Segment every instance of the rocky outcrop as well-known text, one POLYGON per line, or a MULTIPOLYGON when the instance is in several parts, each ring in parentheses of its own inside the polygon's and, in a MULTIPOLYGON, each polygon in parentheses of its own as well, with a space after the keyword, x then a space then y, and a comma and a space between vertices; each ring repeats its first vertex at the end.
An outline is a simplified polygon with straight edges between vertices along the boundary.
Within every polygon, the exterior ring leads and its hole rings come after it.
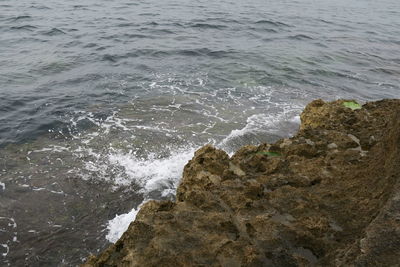
POLYGON ((85 266, 393 266, 400 263, 400 100, 386 100, 368 103, 356 110, 346 107, 343 100, 327 103, 317 99, 307 106, 301 116, 301 126, 297 135, 289 139, 282 139, 273 144, 243 147, 230 158, 225 152, 208 145, 198 150, 186 166, 177 193, 177 201, 151 201, 144 205, 131 225, 118 242, 96 257, 90 257, 85 266))

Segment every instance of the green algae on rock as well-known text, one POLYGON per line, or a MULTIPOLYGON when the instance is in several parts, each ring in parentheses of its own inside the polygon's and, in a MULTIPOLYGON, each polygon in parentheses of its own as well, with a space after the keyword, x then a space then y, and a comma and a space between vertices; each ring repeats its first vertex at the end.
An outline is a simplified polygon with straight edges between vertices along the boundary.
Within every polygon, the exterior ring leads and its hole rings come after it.
POLYGON ((361 105, 354 101, 345 101, 344 103, 343 101, 343 106, 344 106, 353 110, 361 109, 362 107, 361 105))
POLYGON ((176 201, 151 201, 145 204, 120 240, 96 257, 92 255, 83 266, 392 266, 397 264, 400 257, 400 161, 400 100, 388 100, 366 103, 362 109, 354 111, 344 106, 342 100, 327 103, 317 99, 307 106, 301 116, 302 121, 299 132, 291 139, 282 139, 273 144, 243 147, 231 157, 223 151, 208 145, 198 150, 185 167, 181 183, 178 188, 176 201), (280 157, 270 157, 260 154, 263 150, 279 153, 280 157))

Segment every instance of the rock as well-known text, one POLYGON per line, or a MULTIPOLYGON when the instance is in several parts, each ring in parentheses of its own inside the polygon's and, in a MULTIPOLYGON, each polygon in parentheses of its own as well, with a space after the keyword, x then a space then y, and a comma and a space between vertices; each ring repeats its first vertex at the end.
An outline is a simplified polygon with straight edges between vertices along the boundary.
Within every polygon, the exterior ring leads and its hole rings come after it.
POLYGON ((327 146, 329 150, 330 149, 335 149, 339 147, 334 143, 331 143, 327 146))
POLYGON ((282 139, 273 144, 243 147, 231 158, 223 151, 208 145, 197 151, 192 159, 185 167, 181 183, 178 188, 176 202, 166 201, 151 201, 145 204, 120 240, 98 255, 90 257, 83 266, 394 266, 400 263, 400 100, 386 100, 368 103, 356 111, 342 106, 343 100, 328 103, 317 99, 307 106, 301 116, 302 123, 298 134, 289 139, 282 139))

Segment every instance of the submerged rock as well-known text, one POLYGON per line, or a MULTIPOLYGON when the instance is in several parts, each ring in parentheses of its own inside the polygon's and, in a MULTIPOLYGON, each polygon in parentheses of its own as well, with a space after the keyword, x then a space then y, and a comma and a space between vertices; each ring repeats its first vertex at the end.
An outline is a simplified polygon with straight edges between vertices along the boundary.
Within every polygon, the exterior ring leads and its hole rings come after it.
POLYGON ((389 100, 367 103, 360 109, 353 110, 345 106, 342 100, 328 103, 316 99, 307 106, 301 116, 302 124, 297 135, 289 139, 282 139, 273 144, 243 147, 231 158, 223 151, 208 145, 197 151, 194 157, 185 167, 181 183, 177 189, 177 201, 150 201, 142 207, 134 221, 120 239, 97 257, 91 256, 83 266, 311 266, 390 266, 399 264, 400 254, 400 100, 389 100))

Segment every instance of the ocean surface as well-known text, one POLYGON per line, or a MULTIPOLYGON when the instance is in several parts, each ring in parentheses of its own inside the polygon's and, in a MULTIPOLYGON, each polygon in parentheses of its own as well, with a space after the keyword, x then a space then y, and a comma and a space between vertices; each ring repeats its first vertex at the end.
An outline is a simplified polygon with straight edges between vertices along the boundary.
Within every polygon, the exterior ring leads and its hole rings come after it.
POLYGON ((116 240, 134 217, 140 204, 149 199, 173 199, 184 166, 197 148, 209 143, 232 153, 241 145, 268 142, 293 135, 298 128, 300 112, 309 101, 318 98, 329 100, 340 98, 354 99, 362 103, 373 100, 400 97, 400 1, 396 0, 237 0, 233 1, 179 0, 98 0, 64 1, 0 0, 0 266, 77 266, 91 253, 97 253, 116 240))

